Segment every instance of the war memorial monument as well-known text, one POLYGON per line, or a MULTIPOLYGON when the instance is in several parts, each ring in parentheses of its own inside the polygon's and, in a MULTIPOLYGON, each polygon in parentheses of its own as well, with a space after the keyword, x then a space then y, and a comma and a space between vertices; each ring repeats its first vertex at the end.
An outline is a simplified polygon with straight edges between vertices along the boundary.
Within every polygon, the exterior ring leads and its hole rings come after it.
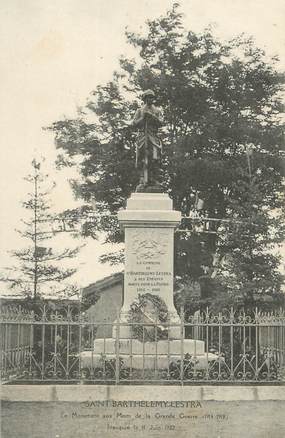
POLYGON ((160 110, 153 104, 154 94, 151 90, 147 90, 142 94, 143 106, 137 110, 131 127, 138 130, 136 145, 136 166, 139 170, 141 175, 139 184, 128 200, 126 209, 118 212, 118 219, 125 235, 125 259, 123 304, 118 317, 114 322, 112 338, 96 338, 94 342, 94 352, 87 351, 82 353, 82 367, 89 367, 99 364, 103 353, 109 360, 115 358, 117 353, 122 356, 125 366, 135 369, 166 369, 170 362, 176 362, 186 355, 194 356, 196 367, 206 368, 208 362, 215 359, 216 355, 209 353, 205 354, 205 341, 185 338, 184 328, 179 315, 174 305, 173 283, 174 279, 174 232, 181 220, 181 212, 173 210, 172 201, 167 193, 164 193, 160 182, 162 143, 159 137, 158 131, 163 122, 160 110), (142 317, 140 321, 143 336, 134 336, 133 323, 130 322, 130 313, 138 308, 142 317), (165 310, 164 318, 160 319, 154 302, 160 302, 165 310), (148 336, 151 331, 155 332, 152 337, 148 336))

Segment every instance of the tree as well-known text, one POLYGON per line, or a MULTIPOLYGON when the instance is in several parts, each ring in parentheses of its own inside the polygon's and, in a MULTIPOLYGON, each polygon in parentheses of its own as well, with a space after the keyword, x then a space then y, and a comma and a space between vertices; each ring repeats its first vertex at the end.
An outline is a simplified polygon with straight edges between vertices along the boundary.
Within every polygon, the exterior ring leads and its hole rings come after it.
POLYGON ((76 256, 80 248, 55 250, 50 246, 46 245, 45 242, 50 240, 54 235, 52 223, 53 223, 53 217, 51 213, 51 206, 48 198, 54 184, 48 188, 46 183, 48 175, 44 175, 41 171, 41 162, 37 162, 34 158, 32 162, 33 173, 24 178, 27 181, 32 185, 32 192, 28 193, 27 198, 22 204, 29 214, 28 220, 22 219, 22 223, 26 226, 23 230, 17 230, 22 237, 28 240, 30 244, 23 249, 12 251, 12 256, 18 260, 18 265, 13 267, 7 268, 8 275, 0 279, 9 283, 10 287, 19 291, 26 296, 31 297, 35 300, 43 296, 47 293, 55 293, 58 295, 68 291, 74 290, 73 286, 60 283, 74 274, 77 269, 69 268, 64 268, 60 265, 63 260, 72 258, 76 256))
MULTIPOLYGON (((232 292, 241 296, 245 305, 250 308, 257 305, 264 306, 264 302, 268 301, 271 306, 273 301, 276 305, 284 304, 283 294, 279 294, 283 279, 279 269, 280 258, 273 252, 274 246, 282 242, 284 234, 284 228, 280 220, 281 216, 276 212, 271 211, 263 197, 265 192, 261 185, 270 183, 259 178, 259 166, 251 176, 251 165, 249 160, 248 174, 245 169, 240 169, 240 178, 233 187, 235 195, 230 201, 236 214, 243 221, 239 227, 224 235, 220 240, 218 250, 224 261, 221 271, 221 280, 232 292)), ((254 165, 258 166, 257 162, 253 161, 254 165)), ((270 166, 270 159, 266 164, 270 166)), ((270 197, 275 195, 267 193, 270 197)))
MULTIPOLYGON (((92 200, 96 200, 98 218, 85 234, 95 237, 97 232, 105 232, 107 242, 120 242, 122 237, 114 216, 138 183, 139 175, 135 168, 135 135, 128 126, 138 104, 137 98, 142 91, 149 88, 155 91, 157 103, 163 110, 165 124, 161 134, 163 142, 163 186, 173 200, 174 206, 186 216, 195 209, 197 194, 204 202, 203 214, 216 220, 210 224, 212 233, 179 234, 176 244, 176 276, 181 283, 207 277, 210 282, 213 273, 232 279, 232 284, 239 284, 239 290, 255 292, 266 291, 270 293, 280 290, 281 278, 278 272, 278 258, 272 254, 271 247, 281 241, 282 175, 281 157, 283 124, 280 115, 283 109, 281 97, 285 76, 277 71, 277 58, 268 59, 263 51, 255 46, 253 39, 239 36, 227 42, 216 40, 210 27, 200 34, 184 29, 179 6, 176 2, 164 16, 147 22, 148 30, 146 36, 126 32, 128 42, 138 50, 139 60, 120 58, 120 69, 115 72, 111 82, 97 87, 76 119, 67 119, 55 122, 50 128, 55 132, 56 146, 59 150, 58 166, 76 166, 80 157, 80 180, 73 182, 73 190, 85 203, 87 211, 92 200), (236 230, 225 228, 219 233, 223 223, 217 219, 228 219, 237 225, 236 230), (250 176, 248 170, 247 150, 252 150, 250 176), (86 115, 93 117, 93 123, 88 122, 86 115), (249 258, 241 260, 247 252, 249 258)), ((184 220, 181 227, 186 230, 192 227, 188 220, 184 220)), ((106 254, 103 262, 113 256, 106 254)))

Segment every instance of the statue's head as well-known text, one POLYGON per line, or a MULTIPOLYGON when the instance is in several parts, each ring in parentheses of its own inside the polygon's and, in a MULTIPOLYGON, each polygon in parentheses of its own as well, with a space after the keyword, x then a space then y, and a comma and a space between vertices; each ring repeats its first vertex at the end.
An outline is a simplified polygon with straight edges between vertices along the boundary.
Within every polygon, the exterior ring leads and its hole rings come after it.
POLYGON ((150 104, 152 103, 155 97, 155 95, 153 91, 149 89, 145 91, 142 94, 142 99, 145 103, 150 104))

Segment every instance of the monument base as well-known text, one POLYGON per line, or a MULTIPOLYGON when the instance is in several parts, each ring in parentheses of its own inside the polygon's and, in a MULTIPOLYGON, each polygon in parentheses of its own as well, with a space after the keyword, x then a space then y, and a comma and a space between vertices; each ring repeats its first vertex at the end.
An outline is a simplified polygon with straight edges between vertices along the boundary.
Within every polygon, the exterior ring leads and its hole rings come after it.
POLYGON ((118 355, 123 362, 123 367, 137 369, 147 369, 151 370, 160 369, 167 369, 171 363, 176 363, 187 355, 195 365, 196 369, 206 369, 209 365, 209 363, 217 359, 217 355, 210 353, 205 353, 205 342, 198 340, 186 339, 182 340, 162 340, 155 342, 144 342, 134 339, 121 339, 118 341, 112 338, 96 339, 94 343, 94 351, 83 351, 80 356, 81 368, 91 368, 102 367, 103 358, 107 361, 114 360, 118 355))

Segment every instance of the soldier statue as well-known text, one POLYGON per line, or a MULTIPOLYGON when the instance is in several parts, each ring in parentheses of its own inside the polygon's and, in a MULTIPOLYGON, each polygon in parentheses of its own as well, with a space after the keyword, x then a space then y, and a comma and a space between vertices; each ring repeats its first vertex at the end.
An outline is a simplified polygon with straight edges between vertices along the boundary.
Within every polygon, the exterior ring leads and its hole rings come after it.
POLYGON ((158 181, 160 178, 160 165, 162 149, 162 144, 158 134, 159 127, 162 126, 162 117, 161 112, 153 103, 155 96, 153 90, 147 90, 142 94, 142 98, 144 105, 136 111, 132 125, 139 130, 136 145, 136 167, 141 169, 141 174, 140 183, 136 191, 161 191, 161 187, 158 181))

